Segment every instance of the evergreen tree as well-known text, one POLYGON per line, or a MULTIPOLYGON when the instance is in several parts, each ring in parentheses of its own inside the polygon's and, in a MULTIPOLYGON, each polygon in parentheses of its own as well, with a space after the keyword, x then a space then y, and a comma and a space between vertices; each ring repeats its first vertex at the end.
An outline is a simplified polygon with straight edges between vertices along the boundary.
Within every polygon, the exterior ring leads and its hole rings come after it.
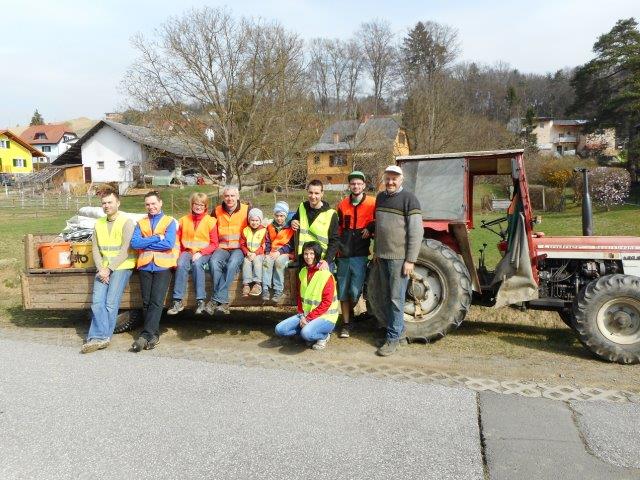
POLYGON ((45 124, 44 119, 37 109, 34 112, 34 113, 30 122, 30 126, 38 125, 42 125, 45 124))
POLYGON ((453 61, 457 55, 458 51, 457 31, 447 26, 432 22, 424 22, 419 21, 408 33, 403 40, 401 49, 404 61, 405 82, 410 83, 418 77, 429 77, 443 69, 453 61))

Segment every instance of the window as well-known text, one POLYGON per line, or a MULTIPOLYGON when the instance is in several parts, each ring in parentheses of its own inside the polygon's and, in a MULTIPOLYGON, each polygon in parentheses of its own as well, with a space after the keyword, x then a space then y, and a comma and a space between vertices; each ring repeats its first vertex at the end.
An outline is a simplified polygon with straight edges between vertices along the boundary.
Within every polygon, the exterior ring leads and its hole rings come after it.
POLYGON ((119 160, 118 163, 118 167, 122 169, 126 168, 125 167, 125 161, 123 160, 119 160))
POLYGON ((406 144, 406 136, 404 132, 400 131, 399 133, 398 131, 398 142, 402 145, 406 144))
POLYGON ((344 155, 336 154, 330 156, 330 166, 334 167, 339 166, 345 166, 346 164, 346 159, 344 155))
POLYGON ((51 146, 47 145, 44 146, 43 145, 41 151, 45 153, 50 153, 51 151, 51 146))
POLYGON ((26 166, 26 162, 25 159, 19 158, 14 158, 13 161, 13 166, 22 168, 26 166))
POLYGON ((560 138, 562 138, 566 135, 565 134, 564 132, 560 132, 559 135, 560 138))
POLYGON ((0 147, 3 148, 9 149, 10 147, 10 141, 8 140, 0 140, 0 147))
POLYGON ((544 123, 542 122, 541 121, 538 125, 539 128, 542 129, 544 128, 544 123))
POLYGON ((42 132, 39 132, 35 134, 35 139, 38 140, 43 139, 47 139, 47 138, 46 134, 42 132))
POLYGON ((319 155, 315 155, 313 160, 314 164, 319 164, 320 162, 320 157, 319 155))
POLYGON ((104 161, 98 161, 97 164, 97 169, 104 169, 104 161))

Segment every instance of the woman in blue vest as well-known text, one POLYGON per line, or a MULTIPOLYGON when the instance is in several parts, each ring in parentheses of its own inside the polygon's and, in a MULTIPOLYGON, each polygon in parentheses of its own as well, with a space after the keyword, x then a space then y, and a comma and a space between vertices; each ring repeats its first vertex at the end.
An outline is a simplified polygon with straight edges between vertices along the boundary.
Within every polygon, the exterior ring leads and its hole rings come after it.
POLYGON ((311 241, 304 244, 302 248, 302 257, 305 265, 300 272, 298 278, 298 291, 297 314, 282 321, 275 327, 275 331, 278 336, 293 336, 298 334, 316 350, 321 350, 325 348, 338 318, 339 304, 337 298, 336 282, 332 274, 327 270, 321 270, 319 266, 323 250, 319 242, 311 241))

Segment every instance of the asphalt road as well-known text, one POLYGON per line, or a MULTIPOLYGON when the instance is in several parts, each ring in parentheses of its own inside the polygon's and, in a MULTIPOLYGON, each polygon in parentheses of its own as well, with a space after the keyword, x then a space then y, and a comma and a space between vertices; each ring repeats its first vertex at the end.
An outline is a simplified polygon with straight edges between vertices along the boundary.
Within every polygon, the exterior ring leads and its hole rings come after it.
POLYGON ((573 403, 476 392, 466 389, 408 382, 242 366, 169 358, 146 352, 139 354, 110 350, 80 356, 77 349, 0 338, 0 479, 162 478, 220 478, 437 479, 530 478, 619 478, 640 479, 639 404, 573 403))

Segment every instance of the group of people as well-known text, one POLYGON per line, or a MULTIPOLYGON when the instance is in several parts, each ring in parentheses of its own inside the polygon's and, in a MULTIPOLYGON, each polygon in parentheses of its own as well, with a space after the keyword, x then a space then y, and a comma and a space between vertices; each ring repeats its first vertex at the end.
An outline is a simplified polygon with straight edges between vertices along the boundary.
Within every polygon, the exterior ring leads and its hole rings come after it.
POLYGON ((93 253, 97 271, 94 282, 91 327, 80 352, 89 353, 107 347, 113 334, 121 298, 134 268, 138 270, 143 308, 143 329, 131 347, 134 352, 155 348, 160 338, 160 320, 172 275, 175 270, 172 304, 167 313, 173 315, 182 312, 189 273, 192 279, 196 299, 195 314, 229 314, 229 289, 238 272, 242 272, 242 296, 261 296, 264 301, 280 302, 284 293, 286 269, 294 262, 299 265, 297 280, 297 313, 277 324, 275 331, 278 336, 299 336, 315 350, 325 349, 341 313, 342 321, 338 337, 349 338, 354 306, 362 293, 369 260, 379 262, 378 273, 387 326, 386 335, 376 352, 383 357, 395 353, 404 332, 404 297, 422 239, 422 213, 417 197, 402 188, 403 174, 399 166, 391 165, 384 172, 384 190, 375 197, 366 194, 366 178, 362 172, 353 171, 348 176, 350 194, 341 200, 335 210, 323 199, 324 191, 322 182, 313 179, 307 186, 308 200, 300 204, 292 216, 286 202, 277 201, 273 209, 273 220, 265 227, 263 211, 240 201, 238 188, 231 186, 224 187, 222 202, 209 212, 209 197, 203 193, 193 193, 190 199, 191 211, 176 221, 162 211, 162 201, 158 192, 148 192, 144 198, 147 215, 135 223, 119 212, 120 201, 117 192, 108 191, 101 193, 101 205, 106 216, 97 220, 93 237, 93 253), (212 294, 208 303, 205 285, 207 268, 212 278, 212 294))

